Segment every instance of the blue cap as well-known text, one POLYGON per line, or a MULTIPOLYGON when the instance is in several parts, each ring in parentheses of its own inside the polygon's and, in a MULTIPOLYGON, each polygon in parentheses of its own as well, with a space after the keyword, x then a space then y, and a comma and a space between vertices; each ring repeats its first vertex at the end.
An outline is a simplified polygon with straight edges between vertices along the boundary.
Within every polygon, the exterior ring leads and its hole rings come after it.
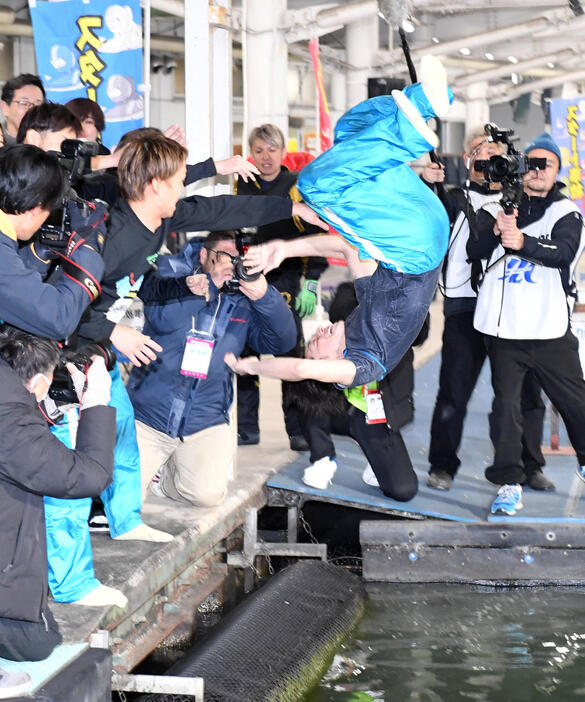
POLYGON ((525 154, 529 154, 529 152, 535 149, 544 149, 554 154, 558 159, 560 167, 562 164, 561 152, 559 147, 549 134, 545 132, 539 135, 526 146, 525 150, 525 154))

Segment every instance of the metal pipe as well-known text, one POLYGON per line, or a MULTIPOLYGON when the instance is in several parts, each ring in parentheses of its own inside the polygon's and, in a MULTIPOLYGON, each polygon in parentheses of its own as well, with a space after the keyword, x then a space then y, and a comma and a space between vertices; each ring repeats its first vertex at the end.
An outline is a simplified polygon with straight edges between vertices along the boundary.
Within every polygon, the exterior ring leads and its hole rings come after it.
POLYGON ((496 104, 512 100, 524 94, 574 81, 585 80, 585 68, 560 75, 550 77, 521 84, 510 89, 505 89, 501 91, 497 91, 493 87, 488 93, 488 100, 490 104, 496 104))
POLYGON ((468 73, 454 79, 451 83, 451 87, 461 88, 475 83, 478 81, 488 81, 508 75, 512 72, 521 73, 529 69, 540 66, 553 61, 561 62, 572 56, 577 58, 574 51, 569 48, 559 51, 539 56, 513 64, 508 63, 485 70, 468 73))
POLYGON ((350 3, 331 8, 325 9, 318 12, 315 19, 319 28, 326 28, 331 26, 344 25, 351 23, 378 12, 378 5, 377 0, 362 0, 362 1, 350 3))
MULTIPOLYGON (((185 11, 184 2, 181 0, 151 0, 151 8, 179 17, 185 17, 185 11)), ((141 4, 144 6, 145 0, 141 0, 141 4)))

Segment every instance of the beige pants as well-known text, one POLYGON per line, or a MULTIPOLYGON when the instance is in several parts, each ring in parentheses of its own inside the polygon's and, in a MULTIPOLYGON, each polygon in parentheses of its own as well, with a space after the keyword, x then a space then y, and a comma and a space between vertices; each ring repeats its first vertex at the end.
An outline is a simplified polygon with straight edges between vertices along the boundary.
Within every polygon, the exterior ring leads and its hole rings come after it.
POLYGON ((229 470, 235 455, 236 447, 236 435, 227 423, 208 428, 187 437, 182 441, 178 438, 173 438, 137 420, 136 426, 141 465, 141 480, 143 500, 154 475, 162 469, 161 490, 170 498, 191 503, 197 506, 213 506, 221 503, 226 495, 229 470))

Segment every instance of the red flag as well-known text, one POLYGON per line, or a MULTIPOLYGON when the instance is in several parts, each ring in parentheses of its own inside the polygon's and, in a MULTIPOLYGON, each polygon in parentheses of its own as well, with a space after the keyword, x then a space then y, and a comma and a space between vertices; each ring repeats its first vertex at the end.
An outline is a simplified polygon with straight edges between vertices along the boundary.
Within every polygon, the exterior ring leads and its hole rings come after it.
POLYGON ((321 152, 325 151, 332 146, 332 133, 328 105, 324 87, 321 63, 319 56, 319 45, 317 37, 309 40, 309 46, 314 70, 318 93, 320 122, 320 148, 321 152))

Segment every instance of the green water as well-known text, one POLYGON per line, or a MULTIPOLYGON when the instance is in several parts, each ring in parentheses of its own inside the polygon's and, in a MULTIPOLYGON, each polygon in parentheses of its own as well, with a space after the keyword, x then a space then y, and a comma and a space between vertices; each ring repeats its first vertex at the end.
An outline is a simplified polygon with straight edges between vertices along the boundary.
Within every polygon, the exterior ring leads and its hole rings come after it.
POLYGON ((372 699, 396 702, 539 702, 585 700, 585 590, 564 588, 488 589, 457 585, 412 585, 374 584, 368 586, 369 600, 366 614, 354 635, 338 653, 324 680, 307 698, 305 702, 365 702, 372 699))

